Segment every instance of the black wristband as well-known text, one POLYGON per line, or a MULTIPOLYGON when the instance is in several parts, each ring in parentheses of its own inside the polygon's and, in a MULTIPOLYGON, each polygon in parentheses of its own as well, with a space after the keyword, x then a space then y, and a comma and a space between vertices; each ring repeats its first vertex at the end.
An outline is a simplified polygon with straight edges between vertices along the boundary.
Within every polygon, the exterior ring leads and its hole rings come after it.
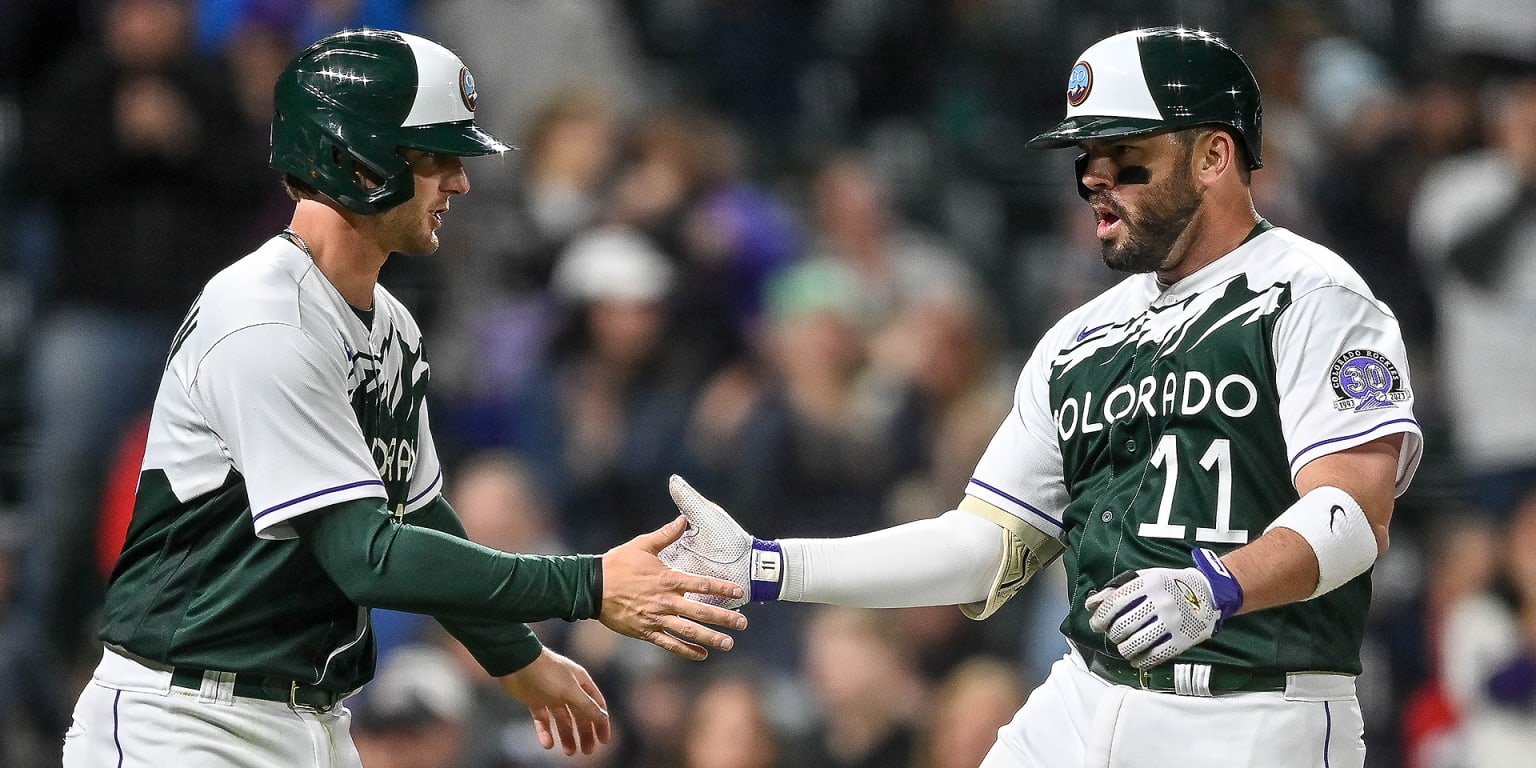
POLYGON ((593 618, 600 618, 603 601, 603 578, 602 555, 592 556, 591 594, 593 601, 593 618))

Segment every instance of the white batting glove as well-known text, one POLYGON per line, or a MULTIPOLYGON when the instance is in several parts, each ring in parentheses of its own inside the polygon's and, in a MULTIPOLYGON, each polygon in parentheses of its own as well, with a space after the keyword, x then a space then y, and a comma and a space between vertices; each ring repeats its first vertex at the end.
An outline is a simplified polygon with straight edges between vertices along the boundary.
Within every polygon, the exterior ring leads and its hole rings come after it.
POLYGON ((1155 568, 1124 572, 1087 598, 1084 606, 1093 613, 1088 622, 1092 629, 1104 633, 1129 663, 1141 669, 1155 667, 1208 639, 1218 631, 1223 621, 1241 609, 1243 598, 1241 587, 1211 550, 1200 548, 1192 552, 1195 566, 1183 569, 1155 568))
POLYGON ((690 593, 687 597, 705 603, 733 609, 754 601, 778 600, 783 572, 782 553, 777 542, 760 540, 747 533, 724 509, 701 495, 679 476, 673 475, 669 481, 669 490, 674 501, 689 523, 689 528, 680 539, 662 550, 659 556, 666 565, 677 570, 734 582, 743 588, 744 597, 735 599, 690 593))

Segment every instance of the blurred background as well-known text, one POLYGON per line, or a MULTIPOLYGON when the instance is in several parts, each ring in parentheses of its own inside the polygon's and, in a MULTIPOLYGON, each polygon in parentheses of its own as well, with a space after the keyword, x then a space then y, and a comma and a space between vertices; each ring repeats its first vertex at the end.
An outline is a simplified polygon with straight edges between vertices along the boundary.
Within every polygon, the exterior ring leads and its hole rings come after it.
MULTIPOLYGON (((1526 0, 1125 0, 1091 3, 1050 0, 5 0, 0 3, 0 766, 52 767, 74 698, 100 653, 94 637, 103 583, 127 523, 146 417, 175 324, 207 277, 281 230, 292 207, 266 162, 272 79, 294 52, 332 30, 363 25, 415 31, 456 49, 477 75, 480 123, 521 151, 467 164, 475 191, 453 203, 436 257, 391 260, 382 278, 427 328, 434 431, 450 477, 447 493, 475 539, 514 552, 598 552, 672 518, 665 478, 679 472, 763 537, 849 534, 950 509, 1008 405, 1019 366, 1047 325, 1115 279, 1099 262, 1091 212, 1075 196, 1071 152, 1025 152, 1023 142, 1061 117, 1065 77, 1078 52, 1101 37, 1138 26, 1181 23, 1221 33, 1248 59, 1263 89, 1265 168, 1253 177, 1261 214, 1341 252, 1396 311, 1408 342, 1427 454, 1412 489, 1398 501, 1392 549, 1377 565, 1361 687, 1371 768, 1529 766, 1536 752, 1536 33, 1536 5, 1526 0)), ((528 716, 428 621, 376 611, 381 676, 353 705, 358 742, 370 768, 970 768, 1065 646, 1055 628, 1065 610, 1059 566, 982 624, 949 607, 878 612, 776 604, 753 607, 736 651, 689 665, 588 622, 539 625, 542 637, 596 674, 618 719, 614 742, 589 759, 539 751, 528 716)))

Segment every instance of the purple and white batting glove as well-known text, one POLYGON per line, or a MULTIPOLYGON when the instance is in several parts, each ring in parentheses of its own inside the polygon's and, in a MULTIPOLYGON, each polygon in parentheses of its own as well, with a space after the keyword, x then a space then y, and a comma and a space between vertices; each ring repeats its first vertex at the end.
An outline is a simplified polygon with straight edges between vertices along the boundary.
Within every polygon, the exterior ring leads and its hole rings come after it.
POLYGON ((1198 547, 1193 553, 1194 567, 1181 569, 1153 568, 1122 573, 1086 599, 1085 607, 1092 612, 1089 622, 1091 628, 1105 634, 1128 662, 1141 669, 1155 667, 1208 639, 1219 630, 1223 622, 1238 611, 1243 603, 1243 590, 1212 550, 1198 547))
POLYGON ((659 556, 666 565, 677 570, 734 582, 743 588, 746 597, 735 599, 689 593, 690 599, 731 609, 753 602, 773 601, 779 598, 783 574, 783 556, 778 542, 761 540, 750 535, 721 507, 701 495, 679 476, 673 475, 669 482, 669 490, 674 501, 689 522, 689 528, 680 539, 662 550, 659 556))

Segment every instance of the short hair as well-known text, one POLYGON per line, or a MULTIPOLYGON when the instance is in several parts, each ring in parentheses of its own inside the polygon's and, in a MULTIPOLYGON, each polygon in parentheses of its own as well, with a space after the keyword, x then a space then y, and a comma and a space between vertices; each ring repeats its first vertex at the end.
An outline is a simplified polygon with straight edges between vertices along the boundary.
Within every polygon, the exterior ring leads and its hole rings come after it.
POLYGON ((1196 138, 1205 131, 1212 130, 1220 130, 1229 134, 1237 151, 1236 163, 1240 179, 1245 186, 1251 184, 1252 170, 1249 163, 1247 147, 1240 133, 1231 126, 1221 123, 1208 123, 1180 129, 1173 131, 1174 139, 1186 152, 1193 148, 1196 138))
POLYGON ((284 173, 282 181, 283 186, 289 198, 296 202, 306 199, 312 199, 320 195, 319 191, 313 186, 291 173, 284 173))

